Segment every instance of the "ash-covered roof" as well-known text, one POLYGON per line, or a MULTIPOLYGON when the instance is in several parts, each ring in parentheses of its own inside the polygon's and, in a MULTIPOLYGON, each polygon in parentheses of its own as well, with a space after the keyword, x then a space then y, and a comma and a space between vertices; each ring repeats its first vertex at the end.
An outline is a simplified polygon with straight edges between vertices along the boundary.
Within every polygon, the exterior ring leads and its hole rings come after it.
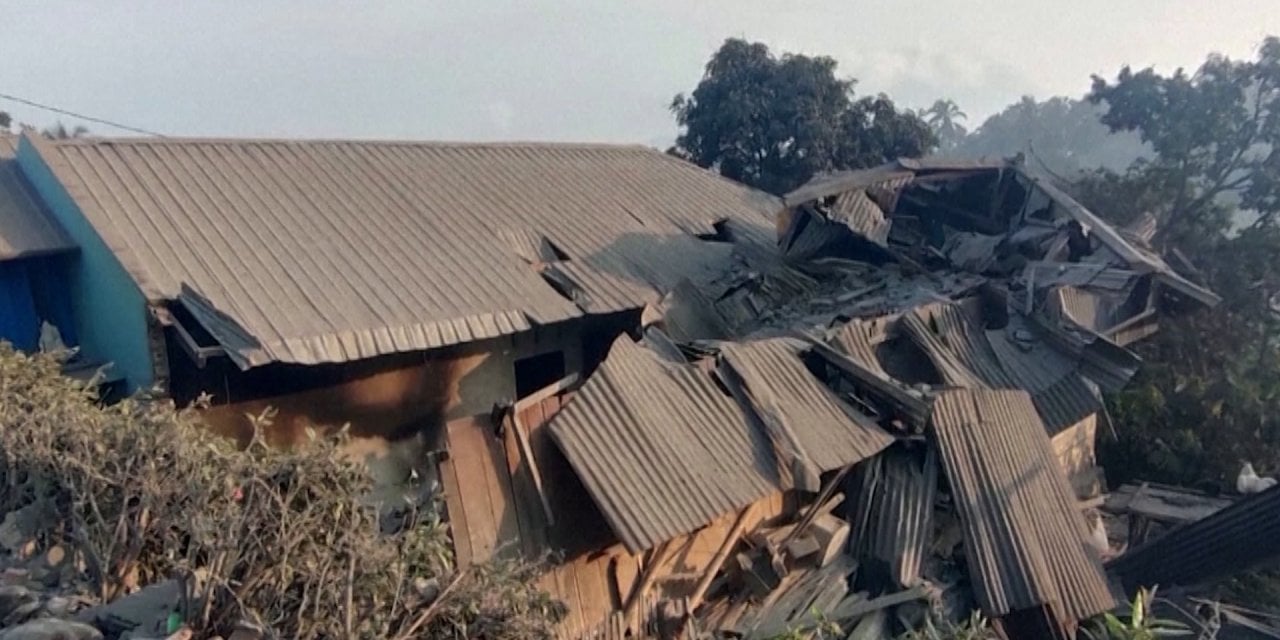
POLYGON ((717 235, 716 224, 727 219, 764 228, 780 201, 647 147, 579 144, 492 144, 214 139, 82 139, 55 142, 26 137, 151 301, 184 303, 243 368, 277 361, 307 364, 342 361, 450 345, 507 334, 589 313, 639 308, 683 279, 723 271, 729 250, 698 239, 717 235), (555 264, 563 294, 539 274, 545 263, 555 264))

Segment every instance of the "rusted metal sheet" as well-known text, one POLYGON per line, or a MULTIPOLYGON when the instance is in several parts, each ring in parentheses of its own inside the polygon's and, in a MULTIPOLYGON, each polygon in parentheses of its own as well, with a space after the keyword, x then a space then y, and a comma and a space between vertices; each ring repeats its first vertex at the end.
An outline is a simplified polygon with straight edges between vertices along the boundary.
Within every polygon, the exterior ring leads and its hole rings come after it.
POLYGON ((857 479, 856 509, 851 519, 854 544, 853 553, 859 562, 859 583, 866 589, 882 589, 909 588, 919 583, 927 545, 933 536, 933 517, 938 465, 935 451, 929 446, 910 446, 904 443, 893 446, 859 468, 857 479))
POLYGON ((930 427, 961 519, 967 561, 978 602, 987 614, 996 617, 1048 605, 1065 620, 1080 620, 1115 606, 1096 552, 1089 548, 1085 524, 1067 480, 1053 457, 1050 441, 1028 394, 1022 390, 945 390, 936 399, 930 427))
POLYGON ((874 168, 839 172, 818 176, 784 196, 783 201, 787 207, 792 207, 819 199, 857 189, 867 189, 889 184, 904 186, 910 182, 913 177, 913 172, 903 169, 894 162, 874 168))
POLYGON ((927 310, 905 314, 901 321, 903 329, 928 356, 948 384, 969 388, 1023 389, 1029 392, 1050 434, 1055 434, 1102 408, 1101 398, 1091 385, 1078 374, 1076 364, 1045 343, 1035 340, 1016 316, 1006 329, 981 331, 958 305, 940 305, 927 310), (1027 341, 1018 340, 1015 335, 1026 335, 1027 341))
POLYGON ((1280 485, 1238 501, 1202 519, 1179 527, 1147 544, 1131 550, 1108 563, 1107 568, 1121 579, 1127 591, 1132 591, 1141 586, 1193 585, 1246 570, 1280 557, 1280 485))
POLYGON ((662 361, 655 353, 623 336, 616 341, 605 361, 549 426, 551 433, 621 541, 632 551, 640 551, 701 527, 721 515, 742 508, 781 486, 771 446, 763 432, 750 423, 740 408, 716 384, 707 373, 693 366, 662 361))
MULTIPOLYGON (((53 142, 29 135, 23 140, 39 154, 151 301, 175 300, 185 284, 212 312, 200 317, 244 338, 225 346, 242 368, 278 361, 313 365, 451 345, 507 334, 581 315, 583 311, 554 291, 501 235, 514 228, 535 231, 574 260, 651 289, 658 280, 673 287, 692 265, 710 271, 731 251, 690 251, 705 244, 690 233, 713 233, 715 222, 728 218, 766 228, 780 201, 649 148, 601 145, 396 143, 392 142, 157 139, 91 139, 53 142)), ((625 299, 635 291, 628 286, 613 292, 625 299)))
POLYGON ((795 342, 785 337, 748 342, 723 344, 722 357, 745 388, 753 409, 770 429, 774 442, 806 466, 819 473, 846 466, 874 455, 892 443, 893 438, 879 428, 871 418, 863 415, 837 398, 834 392, 812 374, 801 360, 795 342))
POLYGON ((39 205, 21 178, 14 159, 16 147, 16 136, 0 135, 0 261, 72 251, 76 247, 63 230, 39 205))
POLYGON ((829 208, 829 215, 832 219, 843 223, 856 233, 877 244, 886 244, 891 225, 881 207, 867 195, 866 190, 857 189, 843 193, 837 197, 835 203, 829 208))

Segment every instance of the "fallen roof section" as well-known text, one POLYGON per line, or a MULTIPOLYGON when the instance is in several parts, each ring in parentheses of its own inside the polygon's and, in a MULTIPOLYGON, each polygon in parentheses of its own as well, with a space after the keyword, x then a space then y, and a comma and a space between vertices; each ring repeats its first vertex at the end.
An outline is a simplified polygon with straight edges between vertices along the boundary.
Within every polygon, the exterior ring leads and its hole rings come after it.
POLYGON ((248 336, 224 345, 241 368, 278 361, 306 364, 343 361, 444 346, 504 335, 579 316, 585 312, 543 279, 529 257, 565 256, 574 266, 560 270, 584 295, 588 312, 639 308, 684 278, 723 271, 728 252, 707 247, 721 220, 765 227, 779 200, 652 149, 636 146, 548 144, 467 144, 334 141, 87 139, 54 142, 26 135, 23 142, 46 164, 152 302, 182 301, 184 286, 203 302, 191 309, 215 336, 248 336))
POLYGON ((992 617, 1048 607, 1061 621, 1076 621, 1112 608, 1116 604, 1108 588, 1098 554, 1088 546, 1084 522, 1066 478, 1052 455, 1051 444, 1029 396, 1021 390, 951 390, 941 392, 934 403, 930 428, 962 520, 967 562, 980 606, 992 617))
POLYGON ((76 247, 60 226, 42 209, 17 170, 15 156, 17 136, 0 135, 0 262, 5 261, 73 251, 76 247))
POLYGON ((1199 520, 1178 527, 1142 546, 1132 549, 1108 563, 1107 570, 1118 576, 1127 590, 1132 591, 1141 586, 1194 585, 1249 569, 1280 557, 1280 486, 1274 486, 1260 493, 1246 497, 1199 520))
POLYGON ((806 370, 793 346, 781 340, 725 345, 720 370, 733 375, 724 388, 712 376, 709 363, 691 364, 666 359, 653 349, 621 336, 605 360, 548 428, 621 541, 634 552, 692 531, 777 489, 792 488, 822 472, 856 463, 881 451, 893 440, 870 420, 845 405, 806 370))

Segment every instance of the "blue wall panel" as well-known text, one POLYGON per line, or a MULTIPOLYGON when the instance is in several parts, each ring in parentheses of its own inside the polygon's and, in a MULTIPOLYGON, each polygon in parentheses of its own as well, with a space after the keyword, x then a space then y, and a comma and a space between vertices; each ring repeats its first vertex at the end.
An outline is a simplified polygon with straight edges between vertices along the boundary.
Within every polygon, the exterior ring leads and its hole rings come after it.
POLYGON ((17 152, 18 166, 48 209, 81 249, 70 268, 68 290, 76 320, 75 329, 83 354, 88 357, 113 362, 117 372, 126 378, 129 391, 150 386, 153 378, 146 323, 147 304, 144 296, 132 278, 95 230, 36 149, 23 138, 17 152))

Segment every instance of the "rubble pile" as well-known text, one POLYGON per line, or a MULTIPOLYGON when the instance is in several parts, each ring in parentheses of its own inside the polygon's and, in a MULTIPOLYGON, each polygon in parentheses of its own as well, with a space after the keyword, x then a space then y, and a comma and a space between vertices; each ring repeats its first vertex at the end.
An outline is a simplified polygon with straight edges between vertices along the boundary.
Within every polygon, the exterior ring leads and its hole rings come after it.
POLYGON ((1157 330, 1160 315, 1218 301, 1215 295, 1177 272, 1145 246, 1141 230, 1114 230, 1062 192, 1016 163, 901 161, 884 167, 821 177, 785 197, 776 247, 740 243, 741 267, 707 286, 678 285, 644 313, 644 340, 621 339, 548 428, 623 544, 636 553, 693 530, 727 508, 740 511, 772 490, 795 493, 806 507, 723 540, 724 561, 700 568, 705 589, 689 592, 672 575, 638 587, 686 603, 686 633, 750 638, 795 637, 890 638, 927 627, 965 624, 976 609, 1008 639, 1072 638, 1080 622, 1115 607, 1126 596, 1105 574, 1103 561, 1117 555, 1101 512, 1104 478, 1093 457, 1094 438, 1107 423, 1100 394, 1123 387, 1140 363, 1125 346, 1157 330), (718 489, 724 470, 741 478, 718 489))

